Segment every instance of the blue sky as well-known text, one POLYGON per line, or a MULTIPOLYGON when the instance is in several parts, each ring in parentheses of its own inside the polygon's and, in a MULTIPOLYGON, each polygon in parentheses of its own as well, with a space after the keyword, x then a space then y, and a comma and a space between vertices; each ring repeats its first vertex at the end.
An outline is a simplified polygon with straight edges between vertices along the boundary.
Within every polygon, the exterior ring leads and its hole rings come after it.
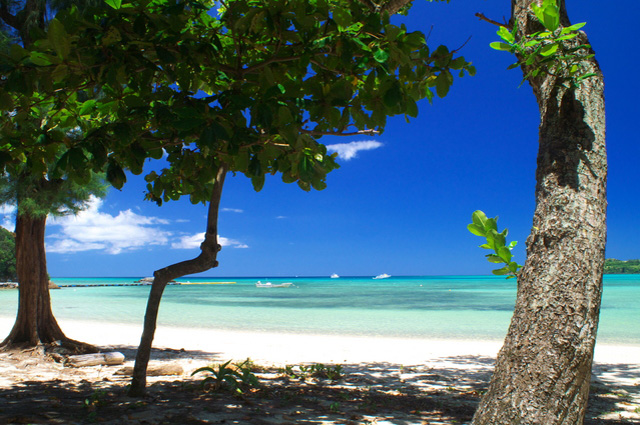
MULTIPOLYGON (((510 13, 508 0, 455 0, 448 4, 417 1, 408 17, 401 17, 410 29, 431 32, 429 42, 434 48, 440 43, 456 49, 472 37, 460 52, 479 70, 476 76, 456 80, 447 98, 420 103, 420 115, 407 124, 402 116, 391 119, 384 134, 374 137, 348 138, 328 137, 322 140, 326 145, 349 144, 339 150, 341 168, 329 174, 327 190, 303 192, 295 185, 286 185, 276 176, 268 179, 262 192, 255 193, 248 178, 240 175, 226 179, 218 228, 224 246, 218 257, 220 265, 203 276, 327 276, 331 274, 372 276, 382 273, 398 275, 489 274, 493 266, 485 261, 480 239, 465 230, 473 210, 481 209, 491 216, 500 215, 499 226, 510 228, 510 238, 520 241, 515 251, 518 262, 524 262, 524 242, 530 229, 534 206, 535 173, 539 116, 535 99, 527 84, 519 88, 521 71, 505 69, 514 60, 506 53, 492 51, 487 44, 497 40, 497 28, 474 17, 476 11, 500 21, 510 13)), ((157 269, 196 255, 205 223, 206 206, 189 204, 188 199, 159 206, 143 201, 144 183, 141 176, 131 176, 122 191, 112 189, 108 196, 77 217, 49 221, 47 242, 49 271, 52 277, 111 276, 149 276, 157 269)), ((608 241, 607 256, 621 259, 640 258, 640 188, 640 146, 637 134, 638 61, 634 30, 640 10, 637 0, 609 2, 566 0, 572 23, 587 21, 585 27, 605 75, 608 129, 609 179, 608 241)), ((11 212, 5 209, 4 225, 10 227, 11 212)))

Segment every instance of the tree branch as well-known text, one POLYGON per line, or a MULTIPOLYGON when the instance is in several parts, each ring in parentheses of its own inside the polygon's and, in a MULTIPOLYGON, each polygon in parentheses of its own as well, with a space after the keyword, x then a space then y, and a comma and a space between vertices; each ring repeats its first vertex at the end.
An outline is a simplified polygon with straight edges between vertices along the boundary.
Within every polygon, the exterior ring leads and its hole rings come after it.
POLYGON ((502 23, 498 22, 486 17, 484 14, 480 13, 476 13, 475 16, 479 18, 479 19, 490 23, 494 25, 504 27, 510 30, 512 29, 512 25, 511 25, 507 23, 502 23))

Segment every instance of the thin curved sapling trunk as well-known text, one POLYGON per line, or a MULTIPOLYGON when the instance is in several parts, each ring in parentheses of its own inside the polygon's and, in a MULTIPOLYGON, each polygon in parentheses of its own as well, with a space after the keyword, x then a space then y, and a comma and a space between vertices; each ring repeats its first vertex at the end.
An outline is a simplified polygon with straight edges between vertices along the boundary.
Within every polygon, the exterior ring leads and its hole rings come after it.
POLYGON ((217 241, 218 227, 218 214, 222 190, 227 169, 223 164, 218 171, 208 208, 207 225, 204 242, 200 246, 201 252, 199 256, 193 259, 174 264, 154 272, 154 278, 148 300, 144 322, 144 327, 134 366, 133 376, 129 392, 129 396, 141 396, 145 394, 147 368, 155 332, 159 306, 163 292, 168 282, 186 275, 204 272, 218 266, 217 254, 221 248, 217 241))

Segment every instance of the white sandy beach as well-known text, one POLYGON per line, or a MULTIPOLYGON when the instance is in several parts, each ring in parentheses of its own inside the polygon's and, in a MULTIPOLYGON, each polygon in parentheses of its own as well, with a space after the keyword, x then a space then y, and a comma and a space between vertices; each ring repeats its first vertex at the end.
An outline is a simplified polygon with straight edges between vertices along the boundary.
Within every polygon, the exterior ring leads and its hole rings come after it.
MULTIPOLYGON (((320 409, 319 413, 289 406, 276 395, 277 403, 270 403, 268 398, 252 398, 252 408, 266 402, 271 421, 258 422, 271 424, 290 423, 293 417, 312 418, 320 414, 317 424, 344 424, 344 416, 361 418, 362 423, 394 424, 399 423, 425 423, 442 424, 459 423, 461 417, 469 418, 478 400, 478 391, 488 384, 502 341, 450 340, 244 332, 158 326, 150 365, 179 367, 178 376, 149 376, 148 381, 157 391, 165 391, 176 399, 175 387, 166 387, 173 382, 199 382, 200 376, 191 377, 192 372, 203 366, 229 360, 242 361, 249 358, 256 364, 272 368, 260 378, 272 383, 277 379, 276 370, 287 365, 316 364, 340 364, 345 372, 345 381, 334 385, 316 387, 311 384, 294 383, 294 391, 312 390, 311 395, 320 409), (404 409, 400 403, 393 412, 362 411, 358 396, 371 392, 390 396, 413 393, 418 401, 425 395, 436 404, 435 410, 418 413, 423 407, 404 409), (340 402, 344 412, 326 413, 333 402, 331 388, 339 393, 352 390, 354 403, 340 402), (318 388, 328 389, 325 398, 318 402, 318 388)), ((121 369, 131 368, 143 326, 85 321, 58 320, 67 337, 100 346, 104 351, 119 351, 126 355, 125 365, 70 368, 58 363, 29 357, 29 349, 17 356, 10 353, 0 353, 0 394, 22 391, 23 386, 34 386, 36 382, 44 382, 44 390, 60 383, 60 397, 66 397, 70 389, 89 383, 91 389, 106 388, 114 394, 129 383, 129 377, 118 375, 121 369)), ((640 420, 640 390, 640 346, 599 344, 596 349, 589 417, 598 418, 640 420)), ((203 404, 198 401, 179 402, 185 395, 181 394, 169 410, 164 401, 157 406, 137 412, 138 420, 131 416, 128 399, 122 395, 122 408, 110 414, 113 419, 109 424, 172 422, 168 415, 189 415, 216 423, 251 423, 257 417, 240 408, 226 413, 221 406, 212 414, 210 401, 203 404)), ((0 333, 7 336, 15 319, 0 317, 0 333)), ((56 406, 43 406, 42 408, 61 414, 56 406)), ((262 413, 254 413, 262 418, 265 410, 256 409, 262 413)))
MULTIPOLYGON (((220 359, 243 359, 250 358, 255 361, 275 365, 317 362, 328 363, 389 363, 409 365, 422 364, 460 356, 496 357, 503 341, 493 341, 374 337, 269 333, 230 331, 199 328, 158 327, 153 347, 211 353, 220 359)), ((100 346, 128 346, 135 349, 138 345, 143 327, 126 324, 58 320, 67 337, 100 346)), ((640 365, 640 346, 597 344, 594 362, 605 364, 617 364, 640 365)), ((8 335, 14 320, 10 318, 0 318, 0 334, 8 335)))

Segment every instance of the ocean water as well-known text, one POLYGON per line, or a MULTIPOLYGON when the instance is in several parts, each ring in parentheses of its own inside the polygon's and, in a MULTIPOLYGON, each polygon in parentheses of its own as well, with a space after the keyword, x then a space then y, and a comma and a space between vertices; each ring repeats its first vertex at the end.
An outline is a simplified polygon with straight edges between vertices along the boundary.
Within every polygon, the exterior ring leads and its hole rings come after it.
MULTIPOLYGON (((236 282, 232 284, 207 284, 171 285, 166 288, 160 308, 159 322, 160 326, 176 326, 236 330, 298 333, 404 337, 413 338, 452 338, 502 340, 508 328, 516 296, 516 281, 493 276, 423 276, 419 277, 394 277, 377 281, 369 277, 316 278, 312 277, 265 279, 274 283, 293 282, 294 286, 287 288, 256 288, 257 278, 185 278, 181 281, 200 282, 236 282)), ((96 285, 91 287, 66 287, 51 292, 54 313, 57 318, 142 324, 150 286, 96 286, 133 283, 136 278, 124 278, 52 278, 58 285, 96 285)), ((602 342, 640 345, 640 275, 606 275, 605 280, 598 340, 602 342)), ((15 317, 17 306, 17 290, 0 290, 0 317, 15 317)))

